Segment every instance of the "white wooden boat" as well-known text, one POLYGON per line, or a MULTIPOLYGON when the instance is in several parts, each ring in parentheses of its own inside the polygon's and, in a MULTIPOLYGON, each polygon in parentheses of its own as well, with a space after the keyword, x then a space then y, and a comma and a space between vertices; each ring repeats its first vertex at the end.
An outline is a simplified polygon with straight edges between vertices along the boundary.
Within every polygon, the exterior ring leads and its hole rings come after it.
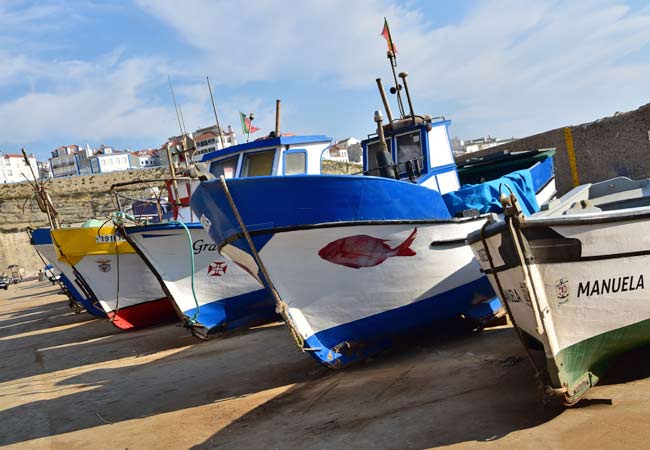
POLYGON ((507 213, 504 221, 496 221, 469 236, 468 240, 482 269, 501 298, 506 300, 514 323, 535 367, 543 377, 548 392, 559 396, 568 405, 575 403, 601 378, 614 357, 630 349, 650 343, 650 180, 633 181, 626 178, 616 178, 598 183, 579 186, 530 217, 521 216, 515 196, 503 197, 507 213), (543 351, 544 356, 539 362, 536 350, 543 351))

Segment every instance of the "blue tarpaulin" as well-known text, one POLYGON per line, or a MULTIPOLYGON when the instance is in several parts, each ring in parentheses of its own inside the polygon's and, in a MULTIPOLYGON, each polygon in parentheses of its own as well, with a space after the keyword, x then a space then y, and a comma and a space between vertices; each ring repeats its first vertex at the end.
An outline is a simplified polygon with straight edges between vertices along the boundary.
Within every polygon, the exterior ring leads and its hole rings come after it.
POLYGON ((460 189, 443 195, 443 199, 447 206, 451 215, 455 216, 469 209, 475 209, 482 213, 494 212, 501 213, 502 209, 500 198, 500 185, 502 193, 509 194, 508 186, 516 196, 523 212, 527 216, 539 210, 535 194, 533 178, 529 169, 513 172, 497 179, 477 184, 462 185, 460 189))

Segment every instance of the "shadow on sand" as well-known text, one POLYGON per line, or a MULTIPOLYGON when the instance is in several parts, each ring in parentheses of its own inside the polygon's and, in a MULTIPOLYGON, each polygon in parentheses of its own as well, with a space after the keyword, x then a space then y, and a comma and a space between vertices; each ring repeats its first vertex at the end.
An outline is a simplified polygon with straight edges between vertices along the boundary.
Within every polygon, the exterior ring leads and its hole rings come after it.
POLYGON ((550 420, 562 412, 562 407, 543 405, 531 371, 512 329, 500 329, 462 335, 449 330, 433 335, 419 335, 417 341, 406 342, 368 362, 303 382, 243 416, 194 449, 253 448, 259 445, 258 435, 265 435, 265 447, 288 449, 319 448, 426 448, 463 442, 496 440, 514 431, 533 427, 550 420))
MULTIPOLYGON (((228 339, 203 342, 162 358, 141 364, 132 362, 126 367, 94 369, 82 374, 62 379, 56 386, 81 385, 82 389, 57 398, 33 402, 1 411, 0 418, 4 431, 0 431, 0 446, 103 425, 102 419, 111 423, 193 407, 306 380, 326 371, 296 350, 282 324, 250 331, 228 339), (70 411, 75 411, 72 421, 70 411), (66 410, 68 414, 56 414, 66 410)), ((138 341, 146 341, 150 349, 164 347, 154 342, 168 335, 171 327, 160 327, 160 332, 144 337, 130 333, 121 346, 133 350, 138 341)), ((92 348, 102 355, 110 350, 124 352, 115 346, 104 345, 101 340, 92 348)), ((68 347, 67 354, 52 355, 53 359, 75 359, 77 351, 68 347)), ((185 345, 197 342, 194 338, 184 340, 172 335, 169 340, 184 341, 185 345)), ((120 357, 113 354, 101 356, 106 360, 120 357)), ((45 366, 51 364, 47 358, 45 366)))

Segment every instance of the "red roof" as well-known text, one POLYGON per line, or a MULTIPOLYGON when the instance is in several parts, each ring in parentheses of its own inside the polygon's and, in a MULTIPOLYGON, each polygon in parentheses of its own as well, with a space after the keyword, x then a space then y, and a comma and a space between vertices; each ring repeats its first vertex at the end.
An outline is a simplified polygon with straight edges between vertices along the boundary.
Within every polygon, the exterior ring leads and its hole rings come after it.
POLYGON ((136 156, 143 156, 148 155, 153 156, 157 154, 158 153, 158 149, 143 149, 145 150, 134 151, 130 153, 136 156))
POLYGON ((194 138, 195 143, 196 142, 199 142, 203 140, 205 140, 211 137, 217 138, 218 136, 216 133, 209 131, 204 133, 194 138))
MULTIPOLYGON (((5 154, 4 157, 7 158, 23 158, 23 155, 21 154, 5 154)), ((33 157, 32 155, 31 157, 33 157)))

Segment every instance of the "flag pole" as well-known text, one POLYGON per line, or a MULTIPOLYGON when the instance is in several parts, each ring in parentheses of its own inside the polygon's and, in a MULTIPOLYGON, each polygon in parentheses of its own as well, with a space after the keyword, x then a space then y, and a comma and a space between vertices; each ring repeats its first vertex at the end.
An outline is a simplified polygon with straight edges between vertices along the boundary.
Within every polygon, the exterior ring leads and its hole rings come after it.
POLYGON ((405 112, 401 96, 401 87, 398 81, 396 70, 397 65, 396 61, 395 48, 392 40, 392 36, 390 30, 386 17, 384 17, 386 30, 387 30, 389 45, 389 49, 387 53, 387 57, 391 63, 391 68, 395 84, 395 91, 397 98, 398 106, 400 113, 401 118, 405 118, 405 112))

